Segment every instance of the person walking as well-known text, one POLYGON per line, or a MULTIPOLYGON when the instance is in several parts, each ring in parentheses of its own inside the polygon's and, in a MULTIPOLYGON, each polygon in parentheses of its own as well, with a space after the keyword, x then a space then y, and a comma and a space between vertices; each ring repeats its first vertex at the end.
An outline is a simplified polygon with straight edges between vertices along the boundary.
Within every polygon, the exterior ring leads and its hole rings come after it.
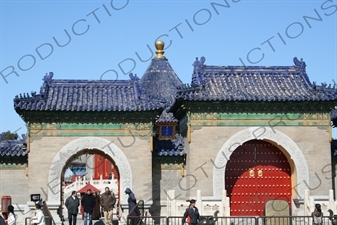
POLYGON ((105 225, 112 225, 113 217, 113 209, 115 205, 116 201, 116 198, 113 192, 111 191, 110 190, 108 186, 107 188, 106 186, 105 191, 101 196, 101 200, 100 204, 103 209, 105 225))
POLYGON ((182 223, 184 225, 186 222, 189 225, 196 225, 198 224, 200 220, 200 216, 198 210, 197 206, 196 208, 195 205, 196 201, 192 199, 189 206, 186 210, 183 216, 182 223), (189 218, 188 220, 186 219, 189 218))
POLYGON ((84 225, 87 225, 88 218, 89 220, 89 225, 92 225, 92 216, 93 210, 95 206, 95 198, 92 194, 92 193, 91 189, 88 189, 86 194, 83 197, 81 201, 81 203, 84 209, 84 225))
POLYGON ((80 202, 78 196, 77 198, 77 193, 76 191, 72 191, 71 197, 70 195, 66 200, 65 205, 68 211, 68 217, 69 225, 76 225, 78 212, 79 212, 79 208, 80 202))
POLYGON ((35 204, 35 210, 36 208, 35 217, 34 215, 31 219, 31 224, 38 225, 45 225, 45 218, 43 213, 41 209, 41 205, 39 204, 35 204))

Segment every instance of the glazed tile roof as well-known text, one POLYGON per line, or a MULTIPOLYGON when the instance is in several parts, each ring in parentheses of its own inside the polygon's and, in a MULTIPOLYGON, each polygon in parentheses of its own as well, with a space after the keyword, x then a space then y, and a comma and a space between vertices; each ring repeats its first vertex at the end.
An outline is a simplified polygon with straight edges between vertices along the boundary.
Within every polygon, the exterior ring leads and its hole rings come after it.
POLYGON ((183 152, 185 151, 181 151, 173 149, 171 150, 163 149, 157 154, 160 156, 182 156, 187 153, 183 152))
POLYGON ((183 83, 175 73, 171 66, 166 58, 154 58, 147 69, 140 81, 140 89, 143 96, 149 99, 163 103, 167 106, 172 105, 175 100, 175 96, 178 89, 183 83))
POLYGON ((156 151, 159 156, 182 156, 187 153, 186 152, 184 148, 184 140, 181 136, 177 134, 176 137, 176 139, 172 140, 156 140, 155 143, 155 147, 156 151))
POLYGON ((158 119, 157 121, 156 119, 156 123, 177 123, 180 121, 174 117, 173 113, 169 112, 168 113, 168 108, 165 110, 164 110, 158 119))
POLYGON ((200 61, 196 60, 194 64, 194 70, 191 85, 186 85, 181 88, 177 94, 177 98, 190 101, 326 101, 337 100, 337 89, 322 83, 322 86, 318 86, 314 83, 311 83, 305 70, 306 64, 301 60, 300 62, 295 56, 294 60, 295 66, 275 66, 271 67, 261 66, 210 66, 204 65, 205 59, 203 56, 200 61))
POLYGON ((69 168, 74 174, 80 172, 86 171, 86 164, 72 164, 74 163, 70 164, 69 168))
POLYGON ((25 139, 13 140, 1 140, 1 136, 0 138, 0 156, 3 157, 8 156, 6 157, 22 156, 26 156, 27 154, 27 149, 25 143, 25 139))
POLYGON ((130 80, 59 80, 53 79, 53 73, 47 74, 42 81, 44 81, 39 94, 32 92, 31 95, 27 94, 16 96, 14 100, 14 106, 17 112, 20 111, 150 111, 164 108, 171 105, 174 102, 177 89, 182 83, 171 67, 167 59, 165 57, 161 58, 154 58, 141 79, 138 78, 137 75, 129 74, 130 80))
POLYGON ((154 101, 142 96, 139 90, 137 79, 125 80, 121 81, 117 80, 96 80, 92 81, 88 80, 52 80, 53 73, 45 76, 43 86, 41 87, 40 94, 32 93, 31 96, 27 94, 16 96, 14 100, 14 106, 17 111, 25 110, 30 111, 144 111, 155 110, 161 108, 163 104, 157 101, 154 101))

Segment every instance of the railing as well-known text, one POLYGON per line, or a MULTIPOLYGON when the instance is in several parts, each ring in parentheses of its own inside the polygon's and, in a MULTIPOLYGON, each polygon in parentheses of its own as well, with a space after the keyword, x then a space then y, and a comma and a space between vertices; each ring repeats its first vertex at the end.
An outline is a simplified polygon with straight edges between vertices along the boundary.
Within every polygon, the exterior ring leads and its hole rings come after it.
POLYGON ((42 209, 45 216, 45 224, 48 225, 55 225, 55 221, 53 219, 52 215, 46 202, 47 201, 43 201, 43 207, 42 209))
MULTIPOLYGON (((285 216, 263 217, 234 217, 236 216, 228 217, 200 216, 200 220, 199 225, 311 225, 313 224, 311 216, 285 216)), ((147 225, 182 225, 182 217, 176 216, 165 217, 155 216, 154 217, 148 216, 128 216, 127 221, 127 225, 140 225, 138 224, 147 225)), ((337 225, 337 220, 333 223, 328 216, 323 217, 323 221, 322 225, 337 225)))
MULTIPOLYGON (((48 224, 52 224, 52 218, 51 218, 48 216, 44 216, 46 225, 48 224)), ((30 221, 31 217, 26 217, 25 220, 25 225, 32 225, 31 220, 30 221)))
MULTIPOLYGON (((291 216, 285 217, 278 216, 280 217, 257 217, 256 220, 256 225, 312 225, 313 223, 313 218, 310 216, 291 216)), ((323 221, 322 225, 331 225, 333 224, 329 217, 325 216, 324 218, 323 216, 323 221)))
MULTIPOLYGON (((45 225, 55 225, 55 221, 54 221, 51 213, 46 202, 44 200, 43 202, 43 207, 41 209, 44 215, 45 221, 45 225)), ((31 217, 26 217, 25 220, 25 225, 31 225, 31 217)))
POLYGON ((67 195, 72 192, 72 191, 81 189, 82 188, 87 184, 89 183, 93 185, 101 191, 103 191, 107 186, 111 188, 115 194, 118 194, 118 180, 116 179, 98 179, 100 180, 86 179, 84 176, 83 179, 79 178, 76 178, 76 179, 73 183, 69 184, 68 185, 63 187, 63 191, 65 195, 67 195))
MULTIPOLYGON (((200 220, 199 224, 206 225, 257 225, 256 221, 257 217, 222 217, 204 216, 200 216, 200 220)), ((167 225, 181 225, 183 217, 167 217, 167 225)))
MULTIPOLYGON (((167 217, 161 216, 128 216, 127 219, 127 225, 152 225, 167 224, 167 217)), ((178 225, 181 225, 181 221, 180 224, 178 225)))

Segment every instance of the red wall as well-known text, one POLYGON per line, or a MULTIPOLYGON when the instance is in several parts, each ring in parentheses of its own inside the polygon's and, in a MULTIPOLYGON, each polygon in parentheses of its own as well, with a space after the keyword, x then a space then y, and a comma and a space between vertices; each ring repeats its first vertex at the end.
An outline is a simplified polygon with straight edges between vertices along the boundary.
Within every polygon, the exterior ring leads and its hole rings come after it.
POLYGON ((113 173, 114 177, 114 179, 118 179, 118 172, 115 168, 114 164, 112 163, 107 159, 100 155, 94 154, 94 175, 93 179, 98 180, 96 179, 100 179, 100 175, 102 175, 102 179, 109 179, 110 174, 113 173))

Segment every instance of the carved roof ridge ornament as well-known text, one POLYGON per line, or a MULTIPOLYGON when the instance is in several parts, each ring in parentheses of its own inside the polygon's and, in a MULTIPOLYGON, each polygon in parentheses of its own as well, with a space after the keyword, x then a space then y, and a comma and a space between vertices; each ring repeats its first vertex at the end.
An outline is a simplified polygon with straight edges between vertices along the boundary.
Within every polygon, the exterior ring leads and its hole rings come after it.
POLYGON ((40 94, 42 97, 43 98, 47 95, 49 88, 50 83, 52 80, 53 76, 53 72, 48 73, 50 74, 46 73, 46 74, 42 80, 44 81, 44 82, 40 89, 40 94))
POLYGON ((53 76, 53 72, 49 72, 49 75, 47 72, 46 74, 42 80, 45 82, 50 83, 48 82, 52 81, 53 76))
POLYGON ((197 73, 199 71, 200 71, 201 68, 205 66, 204 64, 206 59, 203 55, 200 59, 199 61, 197 56, 196 59, 194 63, 192 64, 194 68, 194 72, 197 73))
POLYGON ((14 101, 16 103, 18 103, 20 99, 29 99, 30 102, 34 102, 36 100, 40 100, 42 96, 42 98, 44 98, 48 92, 50 83, 52 80, 53 76, 53 72, 49 72, 49 75, 47 72, 46 74, 43 78, 44 83, 42 85, 40 89, 40 94, 36 94, 36 91, 31 91, 31 95, 30 97, 29 93, 23 93, 23 95, 21 94, 15 96, 14 101))
POLYGON ((192 64, 194 68, 193 74, 195 77, 195 81, 193 82, 192 80, 192 83, 196 82, 196 84, 201 84, 202 82, 201 70, 205 67, 205 63, 204 65, 206 59, 203 55, 200 59, 199 61, 197 56, 196 59, 194 63, 192 64))
POLYGON ((138 74, 133 75, 133 73, 129 73, 129 77, 133 85, 135 96, 135 100, 136 104, 139 104, 140 97, 141 95, 140 90, 138 86, 138 81, 140 81, 140 78, 136 75, 138 74))
POLYGON ((297 58, 298 57, 294 57, 293 62, 294 60, 294 64, 301 70, 305 73, 306 71, 306 64, 303 60, 303 59, 302 57, 300 62, 297 58))
POLYGON ((141 79, 136 75, 138 74, 133 75, 133 73, 130 73, 129 76, 131 81, 137 81, 141 79))
POLYGON ((170 141, 173 143, 173 144, 175 148, 175 149, 180 150, 184 150, 184 138, 180 135, 182 134, 176 133, 175 137, 177 137, 173 140, 170 141))
POLYGON ((169 112, 168 111, 167 107, 161 114, 159 118, 156 122, 178 122, 178 120, 174 117, 173 113, 169 112))

